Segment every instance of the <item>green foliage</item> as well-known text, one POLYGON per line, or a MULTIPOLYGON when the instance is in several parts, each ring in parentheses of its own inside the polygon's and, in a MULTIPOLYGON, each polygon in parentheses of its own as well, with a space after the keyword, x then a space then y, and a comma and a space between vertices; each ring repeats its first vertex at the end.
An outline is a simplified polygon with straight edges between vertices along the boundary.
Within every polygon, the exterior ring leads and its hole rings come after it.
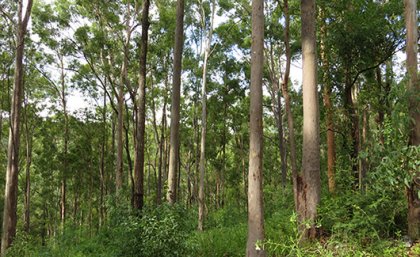
POLYGON ((140 215, 136 214, 129 208, 113 206, 109 206, 110 216, 110 220, 108 226, 99 230, 93 234, 92 228, 77 228, 77 227, 66 229, 63 234, 54 239, 49 240, 45 246, 40 246, 40 243, 28 236, 23 236, 16 239, 14 244, 7 256, 34 256, 93 257, 97 256, 110 257, 123 257, 184 256, 190 252, 191 243, 187 241, 188 234, 192 229, 185 219, 187 211, 178 206, 172 207, 164 205, 152 209, 146 210, 140 215))
POLYGON ((111 210, 111 219, 109 227, 104 234, 105 240, 111 245, 110 250, 113 251, 113 256, 151 256, 184 256, 187 251, 186 239, 188 228, 184 218, 185 212, 181 207, 172 208, 167 205, 163 205, 156 208, 147 210, 140 214, 126 214, 131 212, 127 209, 119 207, 111 210))

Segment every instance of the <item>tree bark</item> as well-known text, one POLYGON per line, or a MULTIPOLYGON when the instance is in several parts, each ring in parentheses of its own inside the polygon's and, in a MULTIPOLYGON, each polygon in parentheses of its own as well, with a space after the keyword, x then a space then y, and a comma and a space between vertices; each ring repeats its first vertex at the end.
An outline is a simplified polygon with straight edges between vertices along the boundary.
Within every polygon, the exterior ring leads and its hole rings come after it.
POLYGON ((251 75, 250 98, 250 136, 248 186, 248 234, 246 256, 266 256, 266 252, 262 249, 256 247, 256 242, 264 240, 263 190, 263 136, 262 81, 264 58, 264 2, 263 0, 252 0, 252 32, 251 55, 251 75))
POLYGON ((180 107, 180 87, 181 83, 182 61, 182 53, 184 37, 184 0, 177 0, 176 15, 175 45, 174 50, 173 84, 172 96, 171 113, 170 142, 169 164, 168 179, 168 186, 167 199, 170 204, 175 204, 177 197, 177 179, 179 156, 179 146, 180 142, 179 135, 180 107))
POLYGON ((317 86, 317 72, 315 22, 316 24, 315 9, 315 0, 301 0, 301 6, 302 28, 302 49, 303 71, 303 150, 302 154, 303 182, 303 187, 305 198, 305 212, 304 214, 305 222, 310 222, 310 228, 306 230, 303 235, 303 239, 310 237, 312 238, 316 236, 316 231, 315 222, 317 214, 317 207, 320 201, 320 162, 319 117, 319 112, 317 86))
POLYGON ((134 172, 134 205, 135 209, 142 210, 144 203, 144 158, 145 136, 145 121, 146 111, 145 107, 146 101, 146 72, 148 37, 148 29, 150 24, 148 19, 150 2, 149 0, 144 0, 142 10, 142 30, 140 48, 140 70, 139 85, 137 94, 138 100, 137 126, 136 143, 135 165, 134 172))
MULTIPOLYGON (((410 126, 409 145, 414 146, 420 146, 420 103, 418 100, 420 96, 420 87, 418 79, 417 57, 418 51, 418 47, 417 42, 418 38, 417 17, 417 0, 404 0, 405 10, 405 20, 407 32, 406 51, 407 60, 406 61, 408 77, 408 84, 407 89, 409 97, 409 115, 411 119, 410 126)), ((409 170, 410 174, 413 178, 413 179, 410 185, 407 189, 408 207, 408 234, 412 240, 417 240, 420 238, 420 200, 417 193, 420 189, 420 172, 415 170, 409 170)))
POLYGON ((18 1, 18 19, 16 41, 15 72, 14 77, 13 97, 10 118, 11 124, 10 124, 8 148, 8 156, 6 176, 4 202, 3 224, 2 229, 1 254, 2 257, 6 255, 6 251, 13 241, 16 234, 17 214, 17 193, 18 189, 19 157, 20 129, 20 116, 22 102, 23 88, 23 80, 24 72, 23 67, 24 45, 24 41, 27 30, 27 26, 31 12, 33 2, 32 0, 28 0, 26 11, 22 20, 23 10, 23 0, 18 1))

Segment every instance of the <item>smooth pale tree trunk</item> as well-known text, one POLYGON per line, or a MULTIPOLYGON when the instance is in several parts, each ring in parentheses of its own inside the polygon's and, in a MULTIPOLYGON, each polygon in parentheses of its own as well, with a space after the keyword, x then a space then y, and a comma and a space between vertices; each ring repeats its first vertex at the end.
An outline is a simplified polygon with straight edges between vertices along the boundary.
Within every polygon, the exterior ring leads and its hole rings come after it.
POLYGON ((177 197, 177 179, 179 156, 179 141, 180 143, 179 134, 180 106, 180 87, 181 83, 182 61, 182 56, 184 36, 184 0, 177 0, 176 15, 175 45, 174 50, 173 84, 172 92, 171 111, 170 141, 169 163, 167 199, 170 204, 175 204, 177 197))
POLYGON ((323 73, 323 96, 324 104, 326 112, 327 144, 327 169, 328 185, 328 189, 331 194, 335 194, 335 172, 336 152, 335 145, 334 126, 333 103, 332 105, 331 95, 332 89, 329 76, 329 62, 326 49, 325 40, 327 36, 327 28, 325 22, 325 15, 324 10, 320 10, 322 22, 321 25, 321 37, 320 48, 321 52, 320 55, 322 63, 323 73))
POLYGON ((16 44, 15 67, 13 95, 10 118, 10 123, 9 138, 7 155, 8 157, 5 184, 4 207, 2 231, 1 252, 2 257, 6 255, 6 251, 13 241, 16 234, 17 214, 17 198, 18 184, 19 162, 20 125, 20 121, 23 90, 23 82, 24 72, 23 67, 24 45, 24 41, 27 30, 27 26, 31 12, 33 2, 32 0, 28 0, 26 10, 23 17, 23 2, 22 0, 18 2, 18 21, 16 31, 16 44))
POLYGON ((263 190, 263 123, 262 100, 262 80, 264 61, 264 5, 264 0, 252 0, 252 32, 251 55, 251 75, 250 98, 250 130, 249 161, 248 184, 248 234, 246 256, 266 256, 265 251, 261 248, 256 247, 256 242, 264 240, 263 190))
POLYGON ((145 131, 145 122, 146 110, 145 106, 146 102, 146 67, 147 57, 148 35, 148 29, 150 24, 148 19, 150 2, 149 0, 144 0, 142 8, 142 32, 140 46, 140 70, 139 85, 137 95, 138 99, 137 126, 136 140, 135 147, 136 145, 134 176, 134 208, 140 210, 143 208, 144 201, 143 197, 144 193, 144 165, 145 131))
MULTIPOLYGON (((406 62, 409 81, 408 80, 409 104, 409 114, 411 118, 409 141, 409 145, 414 146, 420 146, 420 104, 419 100, 420 94, 420 87, 418 79, 417 57, 418 51, 418 47, 417 42, 418 38, 417 17, 417 0, 404 0, 405 10, 405 20, 407 32, 406 51, 407 58, 406 62)), ((410 174, 413 178, 413 181, 407 189, 408 207, 408 234, 412 240, 417 240, 420 238, 420 200, 417 193, 420 188, 418 182, 420 178, 420 172, 415 170, 409 170, 410 174)))
MULTIPOLYGON (((206 160, 205 154, 206 144, 207 118, 207 91, 206 87, 207 83, 207 71, 208 59, 210 55, 211 51, 211 44, 213 31, 214 21, 214 17, 216 8, 215 1, 213 0, 212 3, 211 24, 208 32, 208 36, 205 38, 203 71, 202 84, 202 91, 201 93, 202 97, 201 101, 202 105, 202 113, 201 117, 202 121, 200 147, 200 158, 199 165, 200 171, 199 194, 199 201, 198 230, 201 231, 203 230, 204 215, 205 195, 204 190, 205 170, 206 160)), ((205 15, 203 10, 202 16, 204 21, 205 15)), ((205 31, 205 28, 202 29, 205 31)))
POLYGON ((315 25, 316 21, 315 12, 315 0, 301 0, 302 33, 302 52, 303 74, 302 80, 303 86, 303 147, 302 158, 303 180, 304 187, 302 188, 303 192, 305 208, 305 213, 300 214, 304 217, 305 222, 309 222, 310 228, 306 227, 303 236, 303 240, 308 237, 312 238, 316 236, 316 231, 315 222, 317 214, 317 207, 320 201, 320 156, 319 123, 319 112, 317 86, 317 69, 315 25))

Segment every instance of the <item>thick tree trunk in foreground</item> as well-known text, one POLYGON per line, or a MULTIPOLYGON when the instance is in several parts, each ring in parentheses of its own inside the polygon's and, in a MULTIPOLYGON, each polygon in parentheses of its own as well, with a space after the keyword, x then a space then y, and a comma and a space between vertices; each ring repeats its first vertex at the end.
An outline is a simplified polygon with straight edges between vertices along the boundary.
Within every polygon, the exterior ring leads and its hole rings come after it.
POLYGON ((182 55, 184 32, 183 24, 184 14, 184 0, 177 0, 176 19, 175 43, 174 52, 173 84, 172 96, 171 113, 170 142, 169 164, 168 179, 168 186, 167 199, 170 204, 174 204, 176 201, 177 176, 179 157, 179 131, 180 109, 180 88, 181 82, 182 60, 182 55))
POLYGON ((264 226, 263 203, 263 134, 262 91, 262 81, 264 58, 263 50, 264 46, 263 42, 264 40, 264 0, 252 0, 252 33, 251 56, 251 76, 250 99, 250 137, 248 185, 248 234, 246 256, 266 256, 265 250, 256 248, 256 242, 264 240, 264 226))
POLYGON ((134 208, 140 210, 143 208, 144 201, 143 197, 144 193, 144 158, 145 136, 145 119, 146 111, 145 107, 146 99, 146 65, 147 57, 148 35, 148 29, 150 24, 148 19, 150 2, 149 0, 144 0, 142 10, 142 30, 140 50, 140 69, 139 86, 137 95, 138 99, 137 126, 135 156, 134 179, 134 208))
POLYGON ((302 154, 303 184, 305 213, 301 214, 304 218, 305 222, 310 222, 310 228, 306 229, 302 239, 316 236, 315 220, 317 215, 317 207, 320 201, 320 161, 319 128, 319 109, 318 104, 317 81, 316 43, 315 28, 315 0, 301 0, 301 6, 302 28, 302 48, 303 70, 303 150, 302 154))
MULTIPOLYGON (((417 75, 417 55, 418 51, 417 46, 418 35, 417 22, 417 0, 404 0, 405 8, 405 18, 407 33, 407 42, 406 51, 407 59, 406 63, 409 80, 407 89, 409 93, 409 114, 411 118, 409 141, 409 145, 414 146, 420 145, 420 104, 419 100, 420 94, 420 87, 417 75)), ((420 200, 417 193, 420 188, 419 182, 420 180, 420 176, 419 171, 413 170, 408 170, 414 178, 409 188, 407 188, 408 206, 408 233, 411 239, 415 240, 420 239, 420 200)))
POLYGON ((24 16, 22 20, 23 10, 23 2, 22 0, 18 2, 18 17, 16 45, 15 68, 13 94, 10 118, 10 124, 8 148, 8 156, 5 188, 3 222, 1 248, 1 257, 5 256, 7 248, 11 245, 16 234, 17 214, 17 201, 19 162, 20 123, 20 116, 22 102, 23 88, 23 82, 24 72, 23 67, 24 45, 24 40, 27 29, 27 26, 33 4, 32 0, 28 0, 27 7, 24 16))

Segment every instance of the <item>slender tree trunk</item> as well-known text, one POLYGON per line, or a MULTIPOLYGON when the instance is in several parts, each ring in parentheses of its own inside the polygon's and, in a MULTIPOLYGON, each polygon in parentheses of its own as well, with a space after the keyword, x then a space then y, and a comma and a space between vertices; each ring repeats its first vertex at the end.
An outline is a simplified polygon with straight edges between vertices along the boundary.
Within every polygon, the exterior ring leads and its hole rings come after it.
POLYGON ((266 256, 265 250, 256 248, 257 241, 264 240, 263 190, 263 131, 262 92, 262 81, 264 58, 264 12, 264 0, 252 0, 252 32, 251 55, 251 77, 250 100, 250 136, 248 186, 248 235, 246 256, 266 256))
MULTIPOLYGON (((362 127, 361 150, 366 150, 368 146, 367 147, 369 128, 369 108, 368 106, 363 110, 362 127)), ((361 158, 360 162, 360 166, 359 170, 360 170, 359 180, 360 190, 364 192, 366 188, 365 179, 368 169, 368 165, 367 158, 361 158)))
MULTIPOLYGON (((278 140, 278 146, 280 154, 281 160, 281 177, 282 177, 281 181, 283 189, 284 189, 286 185, 287 175, 287 166, 284 137, 282 117, 282 109, 280 88, 279 83, 279 79, 275 73, 277 68, 274 61, 274 57, 272 51, 273 46, 271 45, 269 46, 271 47, 269 56, 270 58, 269 66, 272 65, 269 69, 271 86, 270 90, 272 109, 274 116, 277 128, 278 140)), ((284 7, 285 12, 287 12, 288 6, 284 7)), ((285 22, 288 24, 288 21, 285 22)))
POLYGON ((359 180, 359 173, 358 168, 357 159, 359 155, 360 142, 360 138, 359 117, 357 111, 356 100, 353 94, 354 88, 356 85, 352 83, 349 70, 346 68, 345 75, 345 87, 344 91, 345 91, 344 105, 351 123, 351 136, 352 140, 351 145, 351 150, 350 154, 352 166, 352 171, 354 178, 355 184, 354 182, 356 188, 359 180))
POLYGON ((303 148, 302 161, 304 190, 303 194, 305 197, 305 213, 301 216, 304 216, 306 222, 310 221, 310 227, 303 236, 303 240, 308 237, 313 238, 316 236, 315 222, 317 215, 317 207, 320 201, 320 162, 319 117, 318 95, 317 88, 317 73, 315 25, 316 21, 315 12, 315 0, 301 0, 301 6, 302 28, 302 49, 303 71, 303 148))
MULTIPOLYGON (((166 96, 165 96, 163 105, 162 110, 161 131, 159 143, 159 161, 158 172, 157 193, 157 203, 159 206, 162 202, 162 175, 162 171, 166 163, 164 163, 164 157, 163 159, 164 149, 165 136, 166 124, 166 107, 167 103, 166 96)), ((165 85, 167 84, 165 81, 165 85)))
POLYGON ((15 67, 13 94, 12 106, 11 106, 9 138, 8 147, 8 157, 5 184, 4 207, 2 232, 1 251, 1 255, 2 257, 6 255, 6 251, 13 241, 16 234, 17 214, 17 198, 18 184, 19 162, 20 125, 20 116, 22 102, 23 88, 23 80, 24 72, 23 68, 24 42, 28 22, 32 7, 32 0, 28 0, 26 11, 22 20, 23 10, 23 0, 18 1, 18 22, 16 32, 16 44, 15 67))
MULTIPOLYGON (((126 36, 124 42, 124 56, 123 63, 121 69, 120 80, 120 84, 118 88, 118 95, 117 99, 118 105, 117 110, 118 114, 117 131, 117 156, 116 179, 116 192, 117 196, 123 185, 123 176, 124 172, 123 168, 124 164, 123 159, 124 141, 123 137, 124 123, 124 86, 129 84, 128 80, 129 50, 129 46, 131 37, 130 16, 131 14, 130 5, 127 1, 127 11, 125 19, 125 24, 126 36)), ((111 59, 111 65, 113 62, 111 59)))
POLYGON ((31 232, 30 231, 30 215, 31 187, 31 183, 30 170, 32 162, 32 131, 30 131, 30 129, 28 125, 28 104, 26 101, 24 113, 25 117, 24 116, 25 124, 25 132, 26 154, 26 177, 25 186, 24 209, 24 231, 27 233, 31 232))
MULTIPOLYGON (((200 153, 200 174, 199 197, 199 205, 198 228, 199 231, 203 231, 204 213, 205 196, 204 191, 205 167, 206 163, 205 151, 206 147, 206 141, 207 119, 207 92, 206 88, 207 80, 207 68, 209 55, 210 55, 213 30, 215 10, 216 8, 215 1, 213 0, 212 3, 211 24, 209 29, 207 38, 205 39, 204 60, 203 66, 202 89, 202 102, 202 118, 201 136, 200 153)), ((203 11, 203 19, 205 19, 205 15, 203 11)), ((202 29, 205 30, 205 28, 202 29)))
POLYGON ((105 219, 105 208, 104 204, 105 186, 105 146, 107 138, 106 127, 106 110, 107 112, 106 103, 106 92, 104 92, 103 101, 103 110, 102 117, 103 127, 100 158, 100 189, 99 210, 100 213, 99 218, 99 223, 101 227, 104 223, 105 219))
POLYGON ((182 53, 184 37, 184 21, 184 0, 177 0, 176 17, 175 45, 174 50, 173 85, 172 95, 171 114, 170 141, 169 167, 168 176, 168 186, 167 199, 170 204, 174 204, 177 198, 177 194, 176 190, 177 186, 177 170, 179 159, 179 134, 180 106, 180 90, 182 66, 182 53))
POLYGON ((383 96, 382 88, 383 90, 382 76, 380 67, 379 67, 375 69, 375 74, 378 86, 379 92, 378 96, 379 98, 379 102, 378 115, 376 119, 377 125, 378 125, 379 135, 379 141, 383 146, 385 142, 385 140, 383 131, 384 129, 384 125, 385 111, 384 107, 385 103, 384 101, 386 96, 384 94, 383 96))
POLYGON ((64 121, 64 139, 63 162, 63 167, 61 185, 60 213, 61 225, 62 229, 64 229, 67 209, 66 208, 66 200, 68 164, 67 157, 68 153, 69 129, 67 107, 66 91, 65 80, 64 63, 63 56, 59 54, 61 72, 61 76, 60 78, 61 84, 60 97, 62 102, 64 121))
POLYGON ((327 36, 327 28, 325 22, 325 15, 324 10, 321 9, 321 37, 320 48, 321 52, 320 55, 322 63, 323 73, 323 87, 324 85, 323 95, 324 105, 326 110, 327 146, 327 166, 328 188, 330 193, 333 194, 335 193, 335 173, 336 151, 335 147, 334 124, 333 105, 331 99, 331 95, 332 89, 329 76, 329 62, 326 49, 325 40, 327 36))
MULTIPOLYGON (((418 48, 417 42, 418 38, 417 17, 417 0, 404 0, 405 8, 405 18, 407 33, 407 42, 406 51, 407 59, 406 63, 409 81, 407 90, 409 93, 409 114, 411 118, 410 126, 409 145, 414 146, 420 146, 420 103, 418 100, 420 96, 420 84, 418 80, 418 70, 417 66, 418 48)), ((409 170, 410 174, 413 178, 413 180, 407 189, 408 203, 408 235, 414 240, 418 240, 420 237, 420 200, 417 193, 420 189, 418 181, 420 181, 420 172, 415 170, 409 170)))
POLYGON ((282 93, 285 100, 285 109, 287 116, 288 129, 289 133, 290 157, 291 165, 294 196, 295 210, 299 215, 301 207, 301 203, 299 195, 300 190, 297 189, 301 187, 301 179, 298 173, 297 160, 296 148, 294 130, 294 120, 291 108, 291 100, 288 91, 289 78, 291 61, 291 54, 289 33, 290 27, 289 21, 290 19, 289 15, 288 0, 284 0, 284 12, 286 17, 285 30, 285 36, 286 60, 286 69, 282 85, 282 93))
POLYGON ((123 84, 122 82, 119 86, 118 97, 117 96, 118 102, 117 127, 117 131, 116 135, 117 139, 117 150, 116 171, 116 193, 118 194, 121 189, 122 189, 123 181, 123 126, 123 111, 124 99, 123 101, 124 95, 123 84))

